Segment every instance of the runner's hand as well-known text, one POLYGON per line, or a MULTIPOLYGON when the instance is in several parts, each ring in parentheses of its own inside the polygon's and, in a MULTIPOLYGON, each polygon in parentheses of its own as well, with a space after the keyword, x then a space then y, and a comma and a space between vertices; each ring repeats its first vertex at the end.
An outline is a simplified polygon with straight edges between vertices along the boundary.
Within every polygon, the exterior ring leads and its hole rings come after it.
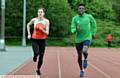
POLYGON ((78 24, 76 27, 77 32, 78 31, 80 30, 80 26, 78 24))
POLYGON ((29 36, 26 38, 31 39, 31 35, 27 35, 29 36))
POLYGON ((94 39, 98 38, 94 35, 92 35, 92 38, 94 39))

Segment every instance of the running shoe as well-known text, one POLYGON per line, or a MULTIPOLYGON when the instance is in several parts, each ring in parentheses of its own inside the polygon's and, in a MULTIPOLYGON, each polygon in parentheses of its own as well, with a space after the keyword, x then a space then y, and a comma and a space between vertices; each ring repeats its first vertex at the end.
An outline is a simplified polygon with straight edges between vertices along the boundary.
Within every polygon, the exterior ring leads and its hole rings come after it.
POLYGON ((37 61, 37 57, 35 55, 33 58, 34 63, 35 62, 37 61))
POLYGON ((41 75, 41 74, 40 70, 38 70, 36 71, 37 75, 41 75))
POLYGON ((84 77, 84 71, 80 71, 80 77, 84 77))
POLYGON ((84 60, 83 66, 85 70, 88 66, 88 60, 84 60))

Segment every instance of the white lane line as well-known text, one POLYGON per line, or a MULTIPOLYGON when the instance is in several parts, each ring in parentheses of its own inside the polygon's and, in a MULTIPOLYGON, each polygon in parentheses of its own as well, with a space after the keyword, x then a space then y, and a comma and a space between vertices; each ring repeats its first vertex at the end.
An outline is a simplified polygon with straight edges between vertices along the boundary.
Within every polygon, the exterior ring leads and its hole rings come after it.
POLYGON ((17 68, 10 73, 7 74, 10 74, 15 75, 16 72, 23 68, 26 64, 30 62, 30 58, 22 64, 17 68))
MULTIPOLYGON (((104 60, 111 63, 116 65, 120 65, 120 63, 115 61, 116 60, 112 60, 112 58, 108 58, 110 59, 102 57, 103 61, 104 60)), ((96 56, 99 58, 101 58, 101 57, 96 56)))
POLYGON ((58 68, 59 78, 63 78, 61 76, 61 70, 60 59, 60 55, 58 49, 57 52, 57 56, 58 64, 58 68))
MULTIPOLYGON (((103 56, 102 59, 106 61, 116 65, 120 65, 120 63, 115 60, 117 59, 112 60, 114 59, 110 57, 103 56), (104 58, 105 57, 107 58, 104 58)), ((96 57, 97 57, 101 59, 102 58, 98 56, 93 56, 96 57)))
POLYGON ((102 74, 107 78, 113 78, 111 77, 104 72, 94 65, 90 63, 91 66, 96 70, 102 74))

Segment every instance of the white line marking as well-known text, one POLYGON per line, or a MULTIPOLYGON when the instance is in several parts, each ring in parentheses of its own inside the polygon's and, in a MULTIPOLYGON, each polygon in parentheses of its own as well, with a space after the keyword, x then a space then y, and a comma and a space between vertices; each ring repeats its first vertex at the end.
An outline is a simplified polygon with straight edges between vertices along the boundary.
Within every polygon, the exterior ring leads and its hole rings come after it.
POLYGON ((35 78, 41 78, 41 76, 37 75, 36 74, 35 78))
POLYGON ((58 49, 57 52, 57 56, 58 62, 58 66, 59 78, 63 78, 61 76, 61 69, 60 62, 60 58, 59 54, 60 56, 58 49))
POLYGON ((10 73, 7 74, 10 74, 15 75, 16 72, 23 68, 26 64, 30 62, 30 58, 22 64, 17 68, 15 69, 10 73))
MULTIPOLYGON (((111 58, 107 57, 107 58, 102 57, 103 60, 108 61, 106 62, 111 62, 111 63, 116 65, 120 65, 120 63, 115 61, 117 59, 113 60, 113 58, 109 57, 111 58), (109 58, 109 59, 108 60, 108 58, 109 58)), ((102 58, 98 56, 97 56, 94 56, 100 58, 102 58)))
POLYGON ((111 77, 104 72, 94 65, 92 64, 90 64, 93 68, 102 74, 107 78, 113 78, 111 77))

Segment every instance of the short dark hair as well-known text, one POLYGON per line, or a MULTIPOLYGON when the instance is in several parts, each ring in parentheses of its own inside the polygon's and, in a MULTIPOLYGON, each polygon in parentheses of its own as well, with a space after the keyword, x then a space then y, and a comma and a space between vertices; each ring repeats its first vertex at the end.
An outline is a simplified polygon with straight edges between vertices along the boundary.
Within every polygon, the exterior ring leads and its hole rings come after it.
POLYGON ((41 9, 45 12, 45 8, 41 7, 39 7, 38 10, 41 9))
POLYGON ((85 6, 85 4, 81 3, 77 6, 85 6))

